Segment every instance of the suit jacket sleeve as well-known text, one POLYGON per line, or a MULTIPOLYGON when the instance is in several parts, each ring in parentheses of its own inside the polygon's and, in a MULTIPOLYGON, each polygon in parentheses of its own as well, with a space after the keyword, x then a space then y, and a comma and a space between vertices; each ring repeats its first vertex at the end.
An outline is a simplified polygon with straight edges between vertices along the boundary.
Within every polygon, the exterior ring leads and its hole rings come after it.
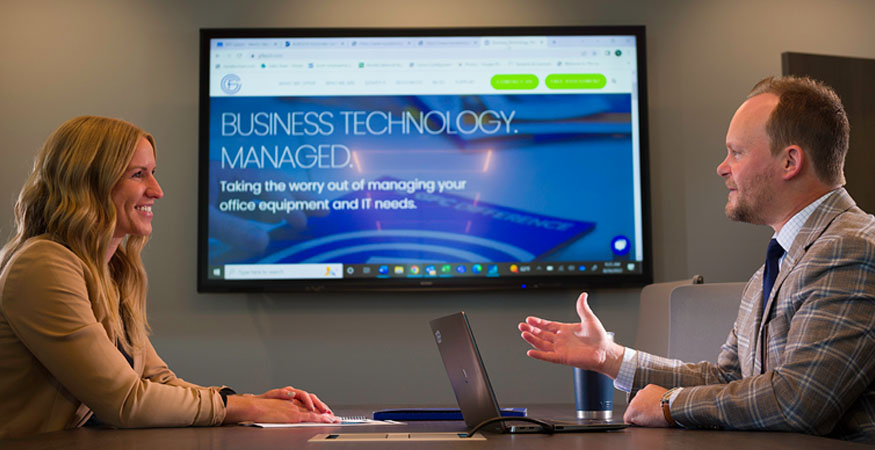
POLYGON ((112 341, 92 310, 83 264, 73 253, 58 244, 47 241, 34 245, 33 250, 19 256, 9 271, 3 297, 4 312, 15 333, 28 349, 65 389, 92 409, 101 421, 121 427, 137 427, 215 425, 223 422, 225 411, 221 398, 215 388, 204 388, 180 381, 168 370, 155 369, 157 356, 148 342, 145 349, 150 373, 142 377, 134 371, 112 341))

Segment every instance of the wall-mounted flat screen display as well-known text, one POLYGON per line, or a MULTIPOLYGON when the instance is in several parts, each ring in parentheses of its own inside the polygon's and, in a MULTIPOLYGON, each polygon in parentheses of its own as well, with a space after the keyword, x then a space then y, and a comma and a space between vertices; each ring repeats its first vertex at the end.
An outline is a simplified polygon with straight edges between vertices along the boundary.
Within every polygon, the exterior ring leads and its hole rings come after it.
POLYGON ((644 27, 557 27, 549 28, 369 29, 201 29, 200 62, 198 288, 203 291, 532 288, 646 284, 651 278, 647 151, 647 114, 644 27))

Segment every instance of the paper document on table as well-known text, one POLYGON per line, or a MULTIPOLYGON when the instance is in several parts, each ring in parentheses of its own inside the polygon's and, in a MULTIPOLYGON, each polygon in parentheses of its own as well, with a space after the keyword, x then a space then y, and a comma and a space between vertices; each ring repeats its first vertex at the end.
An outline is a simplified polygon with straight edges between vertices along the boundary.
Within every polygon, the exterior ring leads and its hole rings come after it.
POLYGON ((376 420, 365 418, 360 418, 338 417, 341 422, 331 423, 308 422, 296 423, 271 423, 249 422, 242 422, 238 425, 266 428, 284 428, 307 427, 326 427, 349 426, 374 425, 404 425, 405 423, 392 420, 376 420))

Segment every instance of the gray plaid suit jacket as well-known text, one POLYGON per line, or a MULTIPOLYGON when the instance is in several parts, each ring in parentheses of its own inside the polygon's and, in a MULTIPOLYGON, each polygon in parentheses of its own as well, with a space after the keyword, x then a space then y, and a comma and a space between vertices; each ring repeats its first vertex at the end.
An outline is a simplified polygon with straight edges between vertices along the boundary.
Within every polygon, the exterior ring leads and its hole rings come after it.
POLYGON ((767 300, 765 320, 762 311, 762 267, 752 276, 745 289, 737 318, 715 364, 708 362, 686 363, 639 352, 631 396, 648 384, 685 387, 672 402, 672 417, 684 426, 793 431, 875 443, 875 218, 859 209, 846 191, 842 188, 833 192, 807 220, 785 257, 771 294, 767 300))

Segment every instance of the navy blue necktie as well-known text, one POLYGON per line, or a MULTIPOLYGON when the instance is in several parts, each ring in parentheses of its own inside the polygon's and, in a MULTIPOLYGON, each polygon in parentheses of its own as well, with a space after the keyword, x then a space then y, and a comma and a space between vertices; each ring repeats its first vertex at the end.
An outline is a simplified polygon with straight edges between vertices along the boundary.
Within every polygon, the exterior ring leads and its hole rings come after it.
POLYGON ((779 269, 779 260, 785 251, 775 238, 770 240, 768 247, 763 277, 763 308, 764 312, 770 294, 776 280, 779 269))

